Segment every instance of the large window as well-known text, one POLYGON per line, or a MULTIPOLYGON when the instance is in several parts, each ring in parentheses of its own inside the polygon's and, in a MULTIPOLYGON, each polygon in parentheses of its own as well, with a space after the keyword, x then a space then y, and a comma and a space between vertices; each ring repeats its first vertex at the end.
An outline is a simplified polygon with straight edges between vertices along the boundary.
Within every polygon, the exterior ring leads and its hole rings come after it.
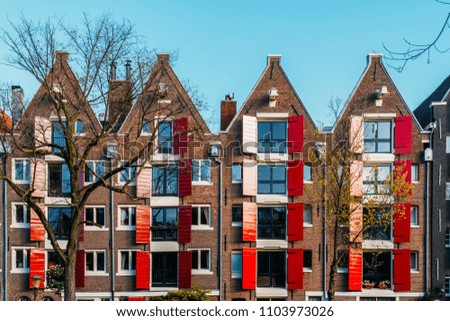
POLYGON ((257 287, 275 287, 286 288, 286 252, 257 252, 257 287))
POLYGON ((86 251, 86 270, 87 274, 102 274, 106 273, 106 252, 104 251, 86 251))
POLYGON ((384 283, 388 283, 388 288, 390 288, 392 261, 392 257, 390 252, 382 252, 379 251, 375 252, 363 252, 363 280, 371 282, 377 286, 380 282, 384 283))
POLYGON ((70 195, 71 189, 70 172, 67 164, 49 164, 48 167, 49 176, 48 185, 48 196, 53 197, 62 197, 70 195))
POLYGON ((57 239, 68 239, 70 231, 71 225, 71 218, 70 220, 71 213, 71 209, 68 207, 48 207, 48 218, 49 224, 53 231, 57 239))
POLYGON ((286 140, 287 134, 286 132, 287 126, 285 121, 262 121, 258 123, 258 153, 286 153, 286 140))
POLYGON ((177 241, 178 221, 178 212, 177 208, 152 208, 152 241, 177 241))
POLYGON ((192 226, 194 227, 203 228, 209 228, 211 224, 211 220, 210 215, 211 207, 208 205, 199 205, 197 206, 192 206, 192 226))
POLYGON ((95 228, 96 227, 101 228, 105 228, 106 225, 105 220, 105 207, 85 207, 85 212, 86 226, 89 227, 95 228))
POLYGON ((102 177, 105 175, 105 161, 86 161, 85 172, 85 182, 88 183, 92 183, 98 180, 99 179, 95 176, 102 177))
POLYGON ((286 207, 258 207, 258 239, 277 239, 286 240, 286 207))
POLYGON ((389 193, 390 189, 388 183, 388 179, 390 179, 391 173, 391 166, 387 165, 380 165, 376 166, 363 166, 363 190, 364 194, 369 195, 375 195, 380 194, 384 195, 389 193))
POLYGON ((390 153, 392 150, 392 144, 391 140, 392 136, 391 121, 364 121, 364 151, 367 153, 390 153))
POLYGON ((14 177, 14 181, 18 184, 29 184, 30 182, 30 161, 27 159, 15 159, 14 162, 14 173, 13 171, 14 177))
POLYGON ((154 166, 152 169, 152 195, 157 196, 174 196, 178 195, 178 169, 176 164, 169 164, 171 165, 154 166))
POLYGON ((194 160, 192 166, 192 181, 194 182, 198 182, 211 183, 212 179, 211 172, 211 161, 209 160, 194 160))
POLYGON ((163 252, 159 253, 152 253, 152 287, 177 287, 177 273, 178 267, 177 256, 177 252, 163 252))
POLYGON ((119 206, 120 217, 119 224, 118 228, 130 229, 134 229, 136 224, 136 207, 132 206, 121 206, 120 208, 119 206))
POLYGON ((391 208, 369 208, 365 207, 363 210, 363 236, 364 240, 391 240, 391 222, 392 212, 391 208))
POLYGON ((172 122, 161 122, 158 126, 158 149, 159 153, 171 154, 173 151, 173 135, 172 122))
POLYGON ((286 194, 286 166, 282 165, 258 165, 258 194, 286 194))

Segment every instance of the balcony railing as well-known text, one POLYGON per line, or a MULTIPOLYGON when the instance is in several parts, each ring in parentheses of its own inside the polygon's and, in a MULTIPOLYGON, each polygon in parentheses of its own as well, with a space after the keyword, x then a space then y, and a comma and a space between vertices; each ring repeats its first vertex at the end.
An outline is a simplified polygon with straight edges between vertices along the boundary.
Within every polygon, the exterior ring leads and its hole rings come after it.
POLYGON ((71 191, 70 180, 52 179, 49 180, 48 192, 48 196, 51 197, 64 197, 69 196, 71 191))

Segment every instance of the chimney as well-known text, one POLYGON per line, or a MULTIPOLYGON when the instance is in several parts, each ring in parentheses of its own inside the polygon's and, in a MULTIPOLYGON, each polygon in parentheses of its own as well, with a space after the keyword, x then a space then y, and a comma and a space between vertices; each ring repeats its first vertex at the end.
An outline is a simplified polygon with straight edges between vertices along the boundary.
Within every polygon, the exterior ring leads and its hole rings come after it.
POLYGON ((131 60, 126 60, 125 69, 126 67, 126 80, 129 81, 131 80, 131 60))
POLYGON ((170 54, 168 53, 159 53, 158 52, 157 57, 158 62, 163 63, 171 64, 170 63, 170 54))
POLYGON ((278 54, 269 54, 267 57, 267 62, 268 66, 269 66, 273 63, 277 65, 280 65, 280 63, 282 55, 278 54))
POLYGON ((55 54, 56 60, 60 60, 63 61, 61 60, 67 61, 69 57, 69 55, 68 51, 62 50, 60 51, 56 51, 55 54))
POLYGON ((221 120, 220 129, 221 131, 226 130, 226 129, 229 125, 234 117, 236 113, 236 109, 237 103, 234 99, 234 93, 229 93, 229 94, 225 96, 225 99, 221 101, 221 120))
POLYGON ((11 113, 13 125, 15 125, 19 120, 23 113, 24 109, 23 99, 24 95, 23 89, 19 86, 12 86, 11 89, 11 113))
POLYGON ((111 61, 110 68, 110 80, 116 80, 116 65, 117 65, 115 61, 113 61, 112 63, 111 61))

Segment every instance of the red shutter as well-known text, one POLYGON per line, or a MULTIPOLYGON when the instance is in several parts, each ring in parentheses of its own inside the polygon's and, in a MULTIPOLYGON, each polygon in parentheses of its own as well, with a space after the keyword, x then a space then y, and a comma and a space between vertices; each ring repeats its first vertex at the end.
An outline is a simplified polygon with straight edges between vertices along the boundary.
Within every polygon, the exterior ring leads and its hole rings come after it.
POLYGON ((398 249, 393 251, 394 259, 394 273, 393 279, 394 287, 394 291, 411 291, 410 268, 410 249, 398 249))
POLYGON ((394 231, 393 229, 394 242, 410 242, 411 208, 411 204, 407 203, 407 204, 395 204, 394 223, 394 231))
POLYGON ((289 203, 288 206, 288 214, 287 212, 288 218, 288 241, 299 241, 303 240, 303 220, 304 208, 303 203, 289 203))
MULTIPOLYGON (((44 241, 45 239, 45 230, 43 225, 39 217, 35 211, 31 208, 30 211, 30 241, 44 241)), ((44 213, 45 209, 45 205, 43 204, 38 204, 39 207, 44 213)))
POLYGON ((304 164, 302 160, 294 160, 288 162, 288 196, 296 196, 303 195, 304 173, 304 164))
POLYGON ((256 242, 257 237, 256 236, 257 214, 257 208, 256 203, 244 202, 243 205, 242 228, 242 237, 243 241, 256 242))
POLYGON ((145 301, 145 298, 143 297, 130 297, 126 300, 129 301, 145 301))
POLYGON ((178 242, 181 243, 187 243, 191 242, 191 236, 192 214, 192 206, 188 205, 190 206, 180 206, 179 209, 179 216, 178 237, 178 242))
POLYGON ((85 259, 85 250, 77 250, 76 257, 76 272, 75 270, 76 276, 76 287, 79 288, 85 287, 85 268, 86 264, 85 259))
POLYGON ((148 252, 143 252, 138 251, 136 254, 136 289, 147 289, 147 291, 150 287, 150 253, 148 252))
POLYGON ((242 289, 251 290, 256 288, 256 248, 243 248, 242 251, 242 289))
POLYGON ((412 195, 412 178, 411 174, 412 168, 412 160, 401 160, 394 162, 394 177, 396 189, 396 195, 401 196, 412 195))
POLYGON ((304 136, 303 138, 304 130, 304 115, 294 116, 288 118, 288 153, 301 153, 303 150, 304 136))
POLYGON ((150 206, 147 206, 141 205, 136 207, 136 244, 149 244, 150 242, 150 206))
POLYGON ((30 263, 29 286, 31 290, 33 288, 32 277, 37 274, 38 275, 42 278, 39 289, 40 288, 41 289, 45 288, 45 250, 40 248, 32 248, 34 249, 30 249, 30 263))
POLYGON ((361 291, 362 287, 362 249, 358 248, 359 249, 350 248, 348 258, 349 258, 348 267, 348 290, 353 291, 361 291))
POLYGON ((287 269, 288 273, 287 278, 287 286, 289 290, 298 289, 303 289, 303 249, 288 249, 288 265, 287 269))
POLYGON ((178 278, 178 287, 181 289, 185 288, 183 289, 191 288, 191 280, 192 258, 192 252, 188 251, 184 251, 186 252, 179 252, 179 257, 178 278))
POLYGON ((80 223, 78 229, 78 239, 81 243, 82 242, 84 241, 84 237, 85 223, 84 224, 85 218, 85 209, 83 206, 82 209, 80 211, 80 216, 79 221, 80 223))
POLYGON ((192 162, 189 158, 188 160, 179 160, 178 171, 178 188, 179 188, 178 192, 178 196, 182 197, 185 196, 190 196, 192 193, 192 162))
POLYGON ((188 151, 188 119, 186 118, 181 118, 183 119, 174 120, 173 123, 173 150, 174 154, 180 154, 187 153, 188 151))
POLYGON ((394 119, 395 123, 394 132, 394 150, 395 154, 403 154, 412 152, 412 116, 399 116, 394 119))

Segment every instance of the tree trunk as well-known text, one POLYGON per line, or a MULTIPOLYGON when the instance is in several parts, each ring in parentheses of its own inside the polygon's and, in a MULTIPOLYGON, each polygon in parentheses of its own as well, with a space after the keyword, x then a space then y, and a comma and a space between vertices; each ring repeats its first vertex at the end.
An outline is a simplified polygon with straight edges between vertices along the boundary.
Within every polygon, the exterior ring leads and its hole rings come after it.
POLYGON ((70 245, 70 241, 67 250, 68 251, 67 256, 67 262, 65 268, 65 274, 64 301, 76 301, 76 248, 70 245))
POLYGON ((327 294, 328 294, 328 298, 330 301, 334 301, 335 297, 335 289, 337 270, 337 262, 335 258, 334 257, 331 265, 330 268, 329 280, 329 284, 327 294))

